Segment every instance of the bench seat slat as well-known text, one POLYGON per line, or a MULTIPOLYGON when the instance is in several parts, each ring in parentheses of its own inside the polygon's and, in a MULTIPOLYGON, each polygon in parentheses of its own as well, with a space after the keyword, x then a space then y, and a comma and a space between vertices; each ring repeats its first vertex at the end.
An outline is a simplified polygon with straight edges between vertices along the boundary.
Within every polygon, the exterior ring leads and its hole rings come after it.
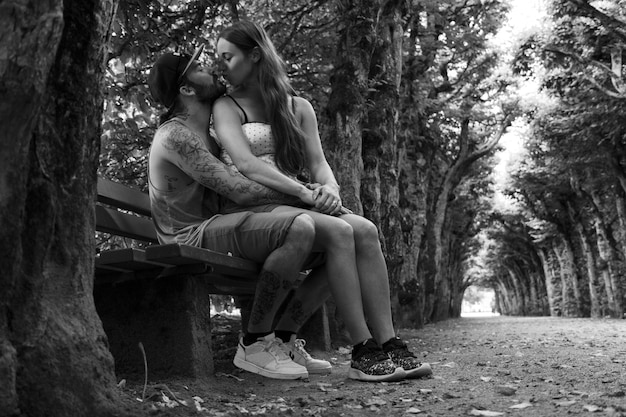
POLYGON ((235 294, 239 296, 248 295, 252 296, 255 292, 256 287, 252 286, 248 287, 236 287, 224 285, 217 285, 209 284, 209 290, 210 294, 225 295, 231 295, 235 294))
MULTIPOLYGON (((236 277, 231 275, 227 276, 220 274, 211 273, 207 274, 200 274, 196 276, 206 279, 212 286, 219 287, 227 287, 232 290, 236 289, 235 294, 240 294, 242 289, 249 289, 253 292, 256 287, 257 281, 257 277, 236 277)), ((232 292, 229 294, 233 294, 232 292)))
POLYGON ((184 265, 202 263, 210 265, 215 273, 229 276, 252 277, 256 278, 259 272, 259 266, 254 262, 247 260, 230 256, 225 254, 193 246, 177 244, 168 244, 164 245, 154 245, 146 248, 146 259, 152 261, 165 263, 175 265, 184 265))
POLYGON ((121 249, 109 250, 101 253, 96 259, 96 267, 103 267, 101 268, 111 267, 125 271, 131 271, 150 270, 161 269, 168 266, 164 264, 147 260, 145 254, 144 250, 136 248, 125 248, 121 249))

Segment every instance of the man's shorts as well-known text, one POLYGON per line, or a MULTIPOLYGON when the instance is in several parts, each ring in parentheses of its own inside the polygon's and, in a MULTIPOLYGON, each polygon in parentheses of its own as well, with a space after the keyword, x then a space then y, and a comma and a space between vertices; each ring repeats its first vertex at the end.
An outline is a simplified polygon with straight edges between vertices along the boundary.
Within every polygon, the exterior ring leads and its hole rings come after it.
MULTIPOLYGON (((277 213, 245 211, 241 212, 221 215, 212 220, 204 232, 202 247, 224 253, 229 253, 233 256, 251 260, 262 264, 272 252, 283 245, 292 223, 300 213, 277 213)), ((304 265, 303 269, 311 269, 322 264, 324 260, 323 253, 317 252, 310 255, 304 265)))

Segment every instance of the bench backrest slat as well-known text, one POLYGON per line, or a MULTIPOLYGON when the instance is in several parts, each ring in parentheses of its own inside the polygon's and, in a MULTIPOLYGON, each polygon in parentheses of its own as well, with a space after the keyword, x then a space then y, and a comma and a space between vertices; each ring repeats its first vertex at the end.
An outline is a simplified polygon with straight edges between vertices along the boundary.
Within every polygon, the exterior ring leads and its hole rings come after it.
POLYGON ((151 219, 136 216, 98 205, 96 205, 96 230, 103 232, 109 233, 143 241, 154 243, 158 243, 158 241, 154 225, 151 219))
POLYGON ((140 191, 104 178, 98 178, 98 202, 138 213, 150 217, 151 215, 149 195, 140 191))

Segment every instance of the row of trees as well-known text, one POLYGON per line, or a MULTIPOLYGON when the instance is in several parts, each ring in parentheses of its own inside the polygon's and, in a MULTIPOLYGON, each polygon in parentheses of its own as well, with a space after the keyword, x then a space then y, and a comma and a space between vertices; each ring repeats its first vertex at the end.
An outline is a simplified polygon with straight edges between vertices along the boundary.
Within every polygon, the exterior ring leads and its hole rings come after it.
POLYGON ((519 162, 505 191, 515 203, 512 209, 501 211, 495 215, 489 232, 486 282, 496 289, 500 311, 509 314, 545 314, 581 317, 623 317, 626 298, 626 282, 623 278, 626 266, 626 159, 626 71, 622 62, 626 37, 626 2, 618 0, 599 2, 558 0, 551 3, 552 24, 547 31, 537 33, 527 39, 519 54, 516 67, 522 75, 540 79, 544 94, 542 102, 535 105, 527 115, 529 130, 524 161, 519 162))

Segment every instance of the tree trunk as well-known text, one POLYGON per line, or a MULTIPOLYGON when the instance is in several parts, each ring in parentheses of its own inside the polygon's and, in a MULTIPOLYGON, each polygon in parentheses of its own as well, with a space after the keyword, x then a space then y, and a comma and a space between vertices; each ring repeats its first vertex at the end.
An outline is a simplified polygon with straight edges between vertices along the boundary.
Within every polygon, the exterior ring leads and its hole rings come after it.
MULTIPOLYGON (((320 124, 322 141, 328 161, 333 170, 341 188, 342 203, 358 214, 363 214, 363 207, 361 201, 361 185, 363 173, 362 142, 363 119, 366 113, 366 94, 371 55, 371 42, 366 41, 374 36, 370 17, 366 11, 372 7, 362 10, 365 2, 354 2, 346 0, 339 0, 337 14, 342 17, 344 22, 338 30, 338 44, 333 72, 330 78, 331 91, 324 116, 327 122, 320 124)), ((330 327, 340 332, 344 329, 340 317, 332 316, 328 318, 330 327)), ((331 304, 330 311, 336 310, 331 304)))
POLYGON ((585 257, 585 261, 587 270, 588 285, 590 298, 590 316, 594 318, 602 317, 602 309, 598 292, 597 277, 597 273, 595 265, 595 257, 590 243, 583 226, 580 222, 575 222, 574 226, 580 240, 583 253, 585 257))
MULTIPOLYGON (((611 244, 606 226, 599 212, 594 213, 594 214, 594 222, 597 239, 596 240, 599 258, 597 264, 598 269, 603 279, 610 315, 615 318, 622 318, 623 312, 622 298, 617 273, 614 269, 616 262, 615 249, 611 244)), ((599 208, 599 199, 594 194, 594 204, 599 208)))
POLYGON ((548 300, 549 310, 550 316, 557 316, 561 315, 561 294, 560 287, 561 285, 550 263, 549 250, 545 250, 540 247, 537 252, 541 261, 543 270, 548 300))
POLYGON ((574 295, 575 292, 573 288, 572 281, 574 280, 570 278, 576 274, 575 266, 571 260, 573 260, 573 253, 569 244, 565 239, 561 239, 562 243, 564 243, 564 248, 562 252, 555 240, 553 244, 553 250, 559 264, 559 273, 561 280, 561 288, 562 292, 561 296, 562 304, 562 315, 568 317, 574 316, 575 317, 579 316, 576 298, 574 295))
MULTIPOLYGON (((403 29, 400 8, 402 2, 396 1, 377 2, 370 16, 374 20, 372 52, 368 78, 367 114, 364 122, 363 145, 363 155, 364 169, 361 191, 361 195, 365 216, 378 225, 388 270, 392 297, 392 305, 398 306, 398 294, 406 288, 405 283, 415 278, 410 275, 402 275, 406 271, 404 263, 411 251, 411 246, 407 245, 406 240, 403 214, 400 209, 399 169, 399 157, 397 132, 400 82, 402 74, 403 29)), ((398 326, 419 327, 422 323, 418 317, 407 317, 401 314, 402 320, 397 321, 398 326)), ((409 303, 411 311, 418 311, 423 307, 414 293, 412 297, 406 297, 402 300, 409 303)))
POLYGON ((0 378, 3 382, 0 398, 0 415, 57 416, 94 416, 119 414, 115 402, 116 396, 113 360, 107 349, 105 335, 93 304, 94 220, 95 176, 98 159, 103 96, 102 85, 105 44, 116 5, 116 0, 19 0, 1 4, 3 55, 1 80, 3 92, 0 113, 3 125, 0 152, 2 232, 0 239, 3 273, 0 277, 0 303, 3 311, 0 315, 0 378))
POLYGON ((579 231, 581 242, 585 256, 586 265, 587 267, 588 283, 590 298, 590 316, 594 318, 599 318, 603 316, 602 311, 602 305, 598 289, 598 282, 594 254, 587 236, 581 231, 579 231))
POLYGON ((340 184, 343 203, 356 213, 363 214, 361 202, 361 182, 363 173, 362 146, 362 125, 365 112, 365 95, 371 57, 371 45, 365 44, 367 38, 373 36, 369 16, 361 15, 359 6, 350 1, 344 0, 338 2, 338 14, 343 17, 344 24, 338 30, 339 41, 333 73, 330 78, 331 92, 325 114, 328 123, 321 124, 321 128, 327 127, 322 136, 327 156, 340 184), (350 163, 343 163, 349 159, 350 163))
POLYGON ((617 233, 621 251, 622 258, 626 258, 626 204, 623 192, 617 192, 615 198, 616 210, 618 221, 617 233))
MULTIPOLYGON (((568 237, 562 236, 561 242, 563 250, 559 258, 561 269, 562 278, 567 281, 567 287, 563 284, 563 291, 568 290, 567 305, 565 302, 565 294, 564 297, 564 315, 571 317, 581 317, 586 315, 583 303, 579 280, 578 269, 576 265, 574 250, 571 242, 568 237)), ((556 251, 558 257, 560 251, 556 251)))

